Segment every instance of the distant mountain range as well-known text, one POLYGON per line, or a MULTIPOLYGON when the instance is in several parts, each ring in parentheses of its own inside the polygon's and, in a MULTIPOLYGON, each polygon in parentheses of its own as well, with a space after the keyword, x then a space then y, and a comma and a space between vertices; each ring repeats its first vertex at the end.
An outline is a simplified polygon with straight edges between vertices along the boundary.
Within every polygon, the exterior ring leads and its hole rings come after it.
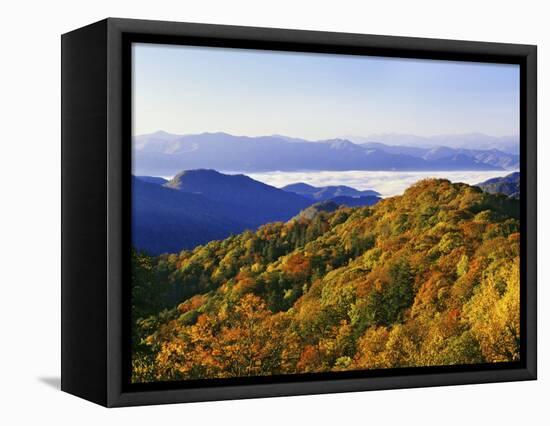
POLYGON ((408 155, 426 160, 430 162, 438 162, 444 166, 447 163, 452 163, 456 166, 462 162, 466 166, 473 159, 483 164, 489 165, 497 169, 503 169, 507 170, 519 168, 519 156, 494 149, 485 150, 460 148, 452 148, 441 146, 425 148, 395 145, 386 145, 376 142, 368 142, 360 145, 368 149, 379 149, 388 153, 408 155))
POLYGON ((457 149, 492 150, 496 150, 515 155, 519 155, 519 135, 495 137, 481 133, 475 133, 444 135, 438 135, 426 137, 408 134, 388 133, 384 134, 373 134, 366 137, 356 136, 348 136, 347 138, 355 143, 360 144, 375 141, 392 146, 398 145, 402 146, 427 148, 442 147, 447 147, 457 149))
POLYGON ((258 137, 236 136, 225 133, 205 133, 194 135, 175 135, 160 131, 155 133, 134 137, 134 175, 171 176, 182 170, 212 168, 218 170, 248 172, 317 170, 345 171, 343 170, 404 171, 501 170, 517 168, 518 158, 516 154, 495 149, 485 150, 447 147, 443 146, 425 148, 389 145, 376 141, 357 144, 345 139, 336 139, 313 142, 279 135, 258 137))
POLYGON ((313 195, 304 196, 289 190, 284 190, 256 181, 246 175, 226 175, 213 170, 200 169, 181 172, 170 180, 148 176, 132 177, 132 226, 133 246, 140 250, 144 250, 151 254, 159 254, 165 252, 176 252, 242 232, 247 229, 253 230, 266 223, 281 221, 285 222, 294 217, 305 209, 321 200, 335 205, 358 206, 371 205, 380 200, 375 191, 359 191, 349 187, 334 187, 316 188, 313 195))
POLYGON ((520 172, 515 172, 506 176, 502 177, 493 178, 478 184, 477 186, 481 188, 485 192, 493 194, 499 193, 504 194, 512 198, 519 199, 520 193, 520 172))

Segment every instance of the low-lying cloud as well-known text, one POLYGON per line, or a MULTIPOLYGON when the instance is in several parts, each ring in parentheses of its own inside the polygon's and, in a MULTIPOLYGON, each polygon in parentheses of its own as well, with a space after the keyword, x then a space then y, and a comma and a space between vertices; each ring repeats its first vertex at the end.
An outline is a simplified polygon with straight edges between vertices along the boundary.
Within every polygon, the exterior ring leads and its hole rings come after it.
POLYGON ((371 171, 344 171, 340 172, 330 171, 312 171, 310 172, 279 172, 247 173, 247 175, 254 179, 279 188, 292 183, 303 182, 314 186, 345 185, 361 190, 371 189, 380 192, 383 197, 387 197, 402 194, 404 190, 419 180, 430 178, 443 178, 455 182, 461 182, 469 184, 476 184, 491 178, 508 175, 511 171, 467 171, 417 172, 371 171))

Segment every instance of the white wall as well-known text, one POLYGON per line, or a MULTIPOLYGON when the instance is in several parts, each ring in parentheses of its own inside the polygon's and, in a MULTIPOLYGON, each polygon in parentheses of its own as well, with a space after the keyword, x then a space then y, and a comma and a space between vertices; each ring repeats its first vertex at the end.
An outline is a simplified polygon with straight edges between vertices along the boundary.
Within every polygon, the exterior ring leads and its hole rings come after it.
POLYGON ((546 364, 549 347, 548 268, 544 264, 550 238, 547 218, 550 213, 546 184, 550 184, 548 139, 550 109, 546 78, 550 73, 548 17, 544 1, 464 0, 455 2, 414 0, 392 1, 308 1, 288 0, 266 1, 223 0, 169 1, 159 0, 29 1, 3 2, 1 30, 0 100, 2 108, 0 158, 2 231, 0 235, 1 282, 0 389, 0 422, 7 425, 31 422, 92 425, 123 424, 207 424, 217 422, 225 424, 405 424, 444 425, 541 423, 544 413, 548 419, 549 372, 546 364), (107 410, 60 392, 52 386, 59 378, 60 314, 60 34, 108 16, 367 33, 539 44, 539 85, 540 245, 539 306, 539 382, 532 382, 238 401, 107 410))

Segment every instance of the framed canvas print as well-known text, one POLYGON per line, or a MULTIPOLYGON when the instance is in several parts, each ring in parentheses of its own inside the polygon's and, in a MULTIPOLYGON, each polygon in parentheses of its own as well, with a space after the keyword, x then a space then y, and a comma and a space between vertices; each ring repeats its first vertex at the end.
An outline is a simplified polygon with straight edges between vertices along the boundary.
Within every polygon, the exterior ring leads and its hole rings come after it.
POLYGON ((119 406, 536 379, 536 46, 118 19, 107 19, 62 36, 62 390, 106 406, 119 406))

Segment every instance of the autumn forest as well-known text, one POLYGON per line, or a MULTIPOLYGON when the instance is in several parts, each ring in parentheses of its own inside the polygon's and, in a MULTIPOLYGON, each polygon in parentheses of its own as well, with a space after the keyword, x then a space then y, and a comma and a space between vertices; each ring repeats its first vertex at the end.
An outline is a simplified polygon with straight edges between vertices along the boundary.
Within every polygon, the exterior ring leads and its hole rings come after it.
POLYGON ((212 238, 189 249, 161 254, 139 249, 132 250, 132 383, 147 382, 431 366, 508 362, 520 360, 520 273, 519 200, 502 194, 490 194, 477 187, 441 179, 428 179, 417 182, 400 195, 382 199, 373 205, 321 207, 286 221, 274 221, 222 238, 212 238))

